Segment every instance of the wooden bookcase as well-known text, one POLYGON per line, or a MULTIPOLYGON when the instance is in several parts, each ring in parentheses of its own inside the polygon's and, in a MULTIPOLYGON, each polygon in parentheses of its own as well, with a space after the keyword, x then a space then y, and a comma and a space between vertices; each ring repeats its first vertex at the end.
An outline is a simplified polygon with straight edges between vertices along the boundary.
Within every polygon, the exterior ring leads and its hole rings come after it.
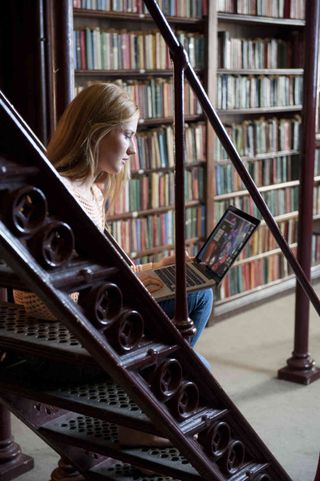
MULTIPOLYGON (((235 145, 276 219, 280 229, 294 251, 296 246, 300 159, 299 154, 299 137, 302 110, 303 46, 305 22, 303 18, 290 18, 289 3, 284 1, 286 18, 280 16, 279 12, 266 12, 262 15, 244 10, 248 2, 237 1, 229 2, 210 0, 203 2, 199 0, 192 3, 204 9, 204 16, 198 11, 197 16, 168 15, 167 19, 176 31, 187 32, 191 38, 203 38, 203 64, 194 66, 235 145), (232 11, 222 11, 228 3, 232 11)), ((169 92, 172 79, 172 69, 163 50, 158 56, 159 62, 156 66, 143 48, 144 38, 157 30, 151 18, 143 11, 109 11, 78 7, 100 6, 108 2, 75 0, 73 12, 74 31, 78 32, 74 38, 74 70, 75 92, 93 81, 117 81, 136 98, 142 113, 138 131, 139 161, 132 161, 132 179, 109 222, 111 230, 129 255, 138 262, 154 260, 173 251, 173 181, 172 96, 169 92), (92 39, 103 50, 110 51, 110 46, 117 44, 108 65, 90 49, 92 39), (165 92, 161 103, 148 109, 146 100, 156 92, 159 98, 163 87, 165 92), (147 146, 153 142, 153 150, 148 150, 147 146), (128 37, 136 31, 136 38, 128 37), (149 89, 147 96, 143 88, 149 89)), ((259 215, 231 163, 226 157, 210 125, 206 124, 202 113, 186 87, 186 186, 186 241, 190 254, 194 252, 228 205, 235 205, 255 215, 259 215)), ((294 276, 263 220, 260 228, 232 268, 216 295, 215 313, 218 318, 231 311, 294 286, 294 276)), ((320 172, 315 171, 315 216, 320 210, 320 172)), ((185 9, 191 2, 177 0, 171 4, 185 9)), ((301 0, 291 0, 291 6, 297 5, 301 9, 301 0)), ((314 246, 314 264, 319 263, 314 246)), ((150 35, 144 46, 152 44, 150 35)), ((274 1, 263 4, 278 4, 274 1)))
MULTIPOLYGON (((106 11, 80 8, 85 2, 74 2, 75 92, 94 81, 106 81, 117 82, 134 97, 141 111, 137 141, 138 156, 131 162, 131 180, 109 218, 109 225, 112 233, 129 255, 139 263, 156 259, 172 252, 174 242, 173 221, 174 189, 174 164, 173 110, 172 67, 167 49, 151 18, 143 9, 139 1, 135 12, 106 11), (103 60, 103 55, 97 55, 98 51, 112 51, 107 66, 103 60), (90 43, 93 39, 94 48, 90 52, 90 43)), ((186 221, 187 225, 186 234, 188 248, 193 252, 205 236, 206 160, 206 127, 205 120, 190 88, 186 87, 185 97, 186 129, 186 221)), ((191 17, 177 15, 168 17, 176 32, 185 33, 185 44, 190 45, 189 56, 199 74, 205 79, 206 48, 204 42, 204 34, 207 30, 207 23, 202 14, 202 2, 192 2, 199 10, 191 17)), ((187 1, 181 11, 167 12, 186 14, 187 1)), ((97 6, 92 1, 88 6, 97 6)))
MULTIPOLYGON (((299 149, 302 109, 303 49, 305 22, 303 18, 290 18, 289 9, 285 13, 288 18, 280 17, 279 12, 274 12, 278 17, 259 15, 255 12, 243 11, 244 7, 250 8, 249 2, 219 2, 218 8, 222 10, 229 5, 231 11, 216 11, 217 32, 214 50, 217 54, 216 68, 217 90, 216 108, 235 145, 292 250, 296 250, 300 163, 299 149)), ((295 280, 286 261, 263 220, 259 229, 230 271, 222 286, 219 299, 215 303, 218 316, 273 295, 294 286, 295 280)), ((217 139, 215 139, 213 161, 215 166, 214 201, 215 221, 229 204, 233 204, 259 217, 259 214, 231 163, 226 157, 217 139)), ((314 213, 319 212, 319 197, 320 177, 315 171, 315 190, 314 213)), ((319 254, 315 242, 313 251, 314 275, 318 272, 319 254)), ((292 7, 296 4, 299 8, 297 17, 302 17, 302 2, 291 2, 292 7)), ((263 6, 275 6, 278 2, 264 2, 263 6)))

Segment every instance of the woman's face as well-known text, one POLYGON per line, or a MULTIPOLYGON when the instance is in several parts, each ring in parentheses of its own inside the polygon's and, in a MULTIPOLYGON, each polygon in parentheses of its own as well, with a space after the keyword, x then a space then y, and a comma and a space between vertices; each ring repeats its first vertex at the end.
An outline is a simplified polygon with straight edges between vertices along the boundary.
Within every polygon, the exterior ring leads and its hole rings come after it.
POLYGON ((98 163, 98 173, 104 172, 112 175, 117 174, 122 170, 125 164, 129 159, 131 155, 135 154, 135 147, 133 142, 137 127, 138 119, 133 119, 119 127, 113 129, 103 137, 99 144, 98 163))

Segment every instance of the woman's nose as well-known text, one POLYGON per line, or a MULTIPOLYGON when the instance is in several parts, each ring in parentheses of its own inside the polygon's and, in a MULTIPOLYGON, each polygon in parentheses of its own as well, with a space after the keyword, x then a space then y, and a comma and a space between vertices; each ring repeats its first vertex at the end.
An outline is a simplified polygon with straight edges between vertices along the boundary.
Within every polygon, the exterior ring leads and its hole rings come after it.
POLYGON ((132 139, 128 148, 127 153, 129 155, 134 155, 136 153, 136 149, 135 144, 133 140, 132 139))

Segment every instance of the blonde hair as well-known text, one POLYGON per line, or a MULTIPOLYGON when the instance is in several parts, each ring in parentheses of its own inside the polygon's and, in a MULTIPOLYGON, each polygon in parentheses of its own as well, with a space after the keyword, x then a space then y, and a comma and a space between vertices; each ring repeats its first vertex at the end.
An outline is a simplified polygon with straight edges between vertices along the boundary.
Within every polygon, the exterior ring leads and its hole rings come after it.
POLYGON ((97 172, 99 145, 103 137, 113 129, 139 116, 139 109, 123 89, 114 84, 106 83, 96 83, 86 88, 78 94, 65 110, 49 143, 47 150, 47 156, 60 174, 73 180, 85 180, 91 177, 104 186, 104 194, 111 207, 129 177, 130 169, 128 162, 118 175, 103 173, 97 179, 97 172))

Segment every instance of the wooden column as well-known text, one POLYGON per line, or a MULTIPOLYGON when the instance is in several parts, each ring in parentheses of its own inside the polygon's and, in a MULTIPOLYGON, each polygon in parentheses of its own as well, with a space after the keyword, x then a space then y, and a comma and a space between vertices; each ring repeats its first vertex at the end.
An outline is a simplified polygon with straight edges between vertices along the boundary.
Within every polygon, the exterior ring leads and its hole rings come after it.
MULTIPOLYGON (((9 412, 0 402, 0 481, 9 481, 32 469, 34 464, 32 458, 21 453, 21 449, 19 445, 14 442, 11 432, 11 421, 9 412)), ((0 301, 6 301, 6 289, 0 289, 0 301)), ((0 363, 2 358, 2 354, 0 351, 0 363)))
POLYGON ((34 464, 32 458, 21 453, 21 449, 19 445, 15 443, 11 434, 11 423, 9 411, 0 403, 0 481, 10 481, 14 479, 33 468, 34 464))
MULTIPOLYGON (((320 0, 308 0, 306 11, 305 43, 304 56, 304 83, 301 155, 300 191, 299 204, 298 238, 297 259, 309 280, 311 276, 311 256, 312 234, 313 208, 314 169, 315 149, 315 130, 317 87, 317 82, 319 39, 320 0)), ((294 348, 292 355, 287 361, 287 366, 279 370, 278 378, 303 384, 308 384, 313 381, 320 378, 320 369, 315 366, 315 362, 308 351, 309 331, 309 312, 310 302, 298 281, 296 287, 295 317, 294 348)))
POLYGON ((74 76, 72 66, 73 59, 72 55, 73 15, 72 0, 45 0, 45 29, 47 38, 46 53, 47 83, 49 108, 48 106, 49 116, 50 132, 51 136, 61 115, 74 96, 74 76))
POLYGON ((314 481, 320 481, 320 455, 319 458, 318 465, 314 481))

